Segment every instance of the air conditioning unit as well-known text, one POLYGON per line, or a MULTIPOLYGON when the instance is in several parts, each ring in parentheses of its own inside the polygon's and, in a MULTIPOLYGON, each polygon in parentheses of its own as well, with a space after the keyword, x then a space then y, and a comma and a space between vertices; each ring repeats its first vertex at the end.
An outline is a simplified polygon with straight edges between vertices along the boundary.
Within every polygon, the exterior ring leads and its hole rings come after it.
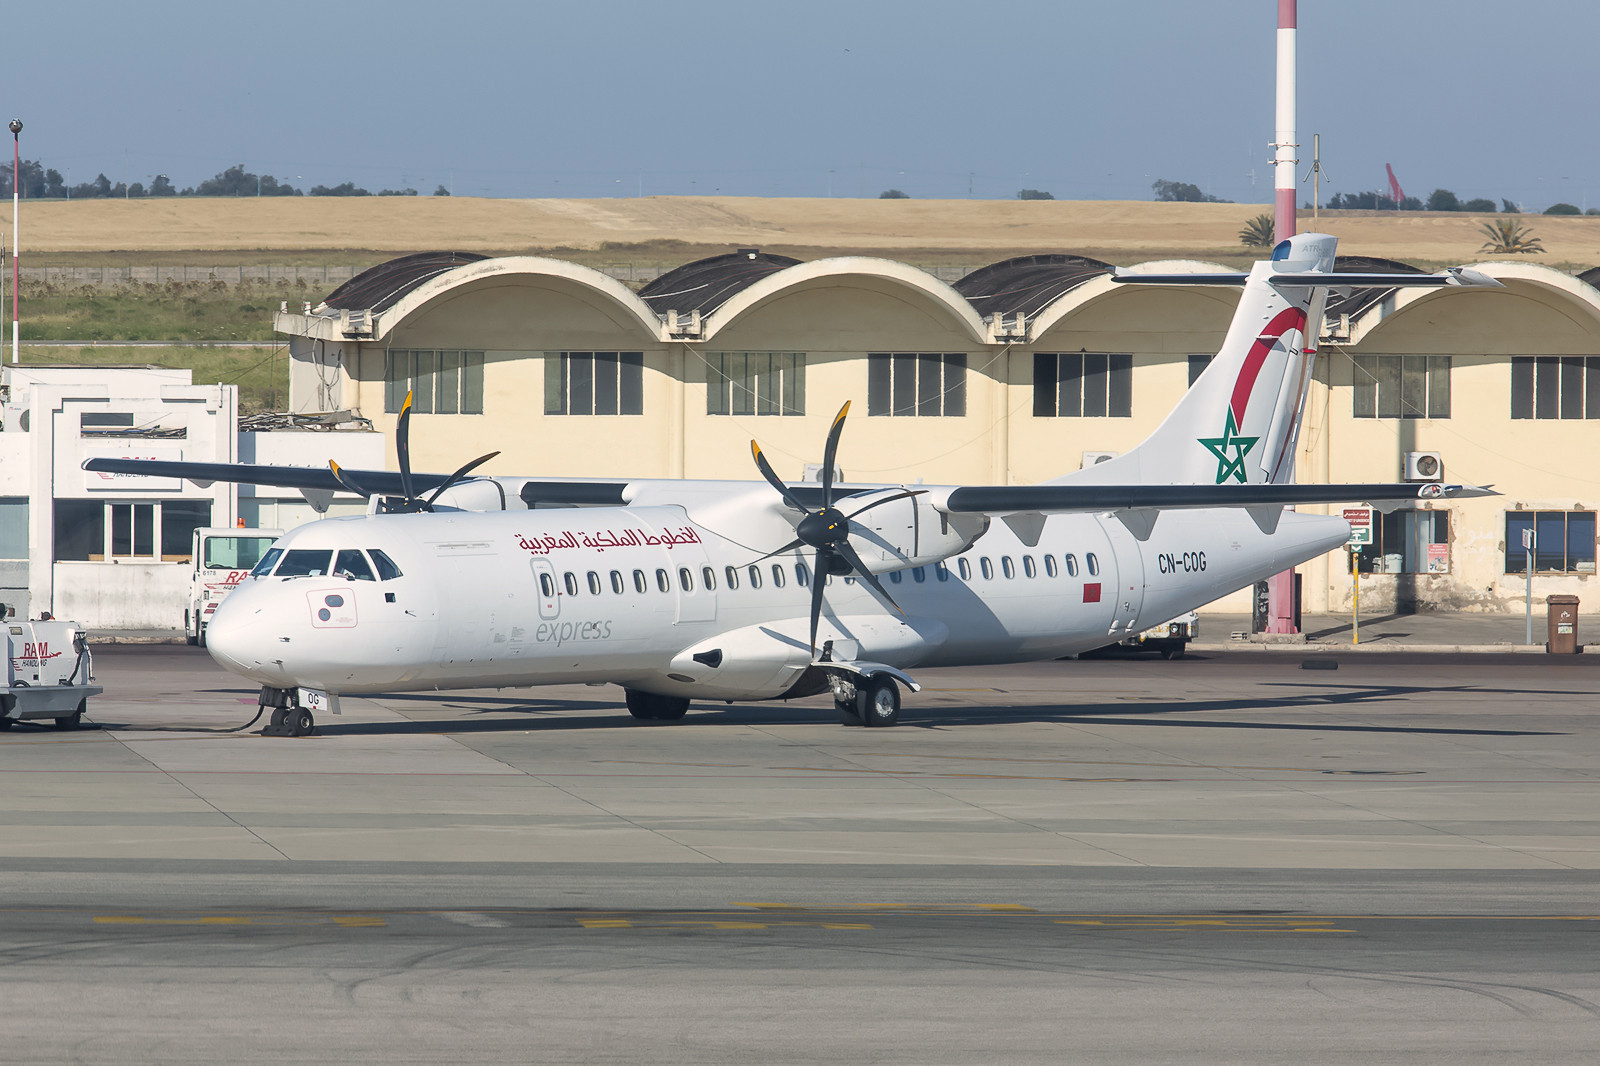
POLYGON ((1408 452, 1405 456, 1405 481, 1441 481, 1443 477, 1442 457, 1439 452, 1408 452))
MULTIPOLYGON (((823 463, 805 463, 804 467, 803 480, 809 482, 820 482, 822 478, 823 463)), ((835 464, 833 478, 835 483, 842 483, 844 479, 842 467, 835 464)))
POLYGON ((1081 468, 1086 469, 1117 457, 1118 453, 1114 452, 1092 451, 1084 451, 1082 461, 1081 468))

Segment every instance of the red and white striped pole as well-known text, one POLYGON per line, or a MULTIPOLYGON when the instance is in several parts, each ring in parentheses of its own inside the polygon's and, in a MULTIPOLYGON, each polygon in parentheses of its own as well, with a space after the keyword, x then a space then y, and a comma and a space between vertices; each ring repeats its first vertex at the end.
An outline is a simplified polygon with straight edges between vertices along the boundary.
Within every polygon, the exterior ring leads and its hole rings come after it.
MULTIPOLYGON (((1276 37, 1277 54, 1274 156, 1275 191, 1274 232, 1275 242, 1283 241, 1296 234, 1297 149, 1296 116, 1296 56, 1297 0, 1277 0, 1278 18, 1276 37)), ((1289 634, 1298 632, 1295 622, 1294 570, 1289 570, 1268 579, 1268 609, 1267 632, 1289 634)))

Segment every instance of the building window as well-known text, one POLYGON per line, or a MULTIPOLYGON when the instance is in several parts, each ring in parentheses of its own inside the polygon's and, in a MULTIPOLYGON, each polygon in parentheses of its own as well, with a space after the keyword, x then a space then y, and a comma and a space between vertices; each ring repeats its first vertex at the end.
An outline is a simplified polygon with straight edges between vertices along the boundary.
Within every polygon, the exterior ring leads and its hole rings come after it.
POLYGON ((1404 355, 1354 356, 1353 416, 1360 418, 1449 418, 1451 401, 1450 379, 1452 360, 1450 356, 1404 355))
POLYGON ((1427 511, 1401 510, 1385 514, 1376 514, 1373 526, 1373 543, 1363 546, 1357 557, 1357 569, 1362 573, 1448 573, 1449 511, 1427 511))
POLYGON ((707 415, 803 415, 805 411, 805 377, 806 357, 804 353, 712 353, 707 356, 707 415))
POLYGON ((1536 573, 1569 573, 1592 574, 1596 572, 1596 514, 1592 511, 1521 511, 1506 513, 1505 574, 1526 574, 1526 554, 1522 546, 1523 530, 1532 529, 1535 534, 1534 567, 1536 573))
POLYGON ((1213 354, 1196 353, 1188 356, 1188 383, 1191 388, 1214 358, 1213 354))
POLYGON ((104 561, 108 559, 138 559, 168 562, 191 562, 194 529, 210 525, 211 501, 179 500, 152 502, 59 499, 54 502, 54 561, 104 561))
POLYGON ((553 415, 642 415, 642 352, 562 352, 545 354, 545 414, 553 415))
POLYGON ((1539 356, 1512 358, 1511 415, 1512 419, 1600 419, 1600 358, 1539 356))
POLYGON ((385 385, 385 411, 392 414, 401 411, 408 391, 412 394, 413 414, 482 414, 484 352, 480 351, 391 349, 386 352, 385 385))
POLYGON ((0 497, 0 559, 28 559, 29 521, 29 501, 27 497, 0 497))
POLYGON ((933 354, 905 354, 873 353, 868 356, 868 416, 933 416, 960 417, 965 415, 966 355, 961 353, 933 354))
POLYGON ((1132 355, 1124 354, 1079 352, 1059 354, 1039 353, 1034 354, 1034 417, 1131 417, 1132 355))

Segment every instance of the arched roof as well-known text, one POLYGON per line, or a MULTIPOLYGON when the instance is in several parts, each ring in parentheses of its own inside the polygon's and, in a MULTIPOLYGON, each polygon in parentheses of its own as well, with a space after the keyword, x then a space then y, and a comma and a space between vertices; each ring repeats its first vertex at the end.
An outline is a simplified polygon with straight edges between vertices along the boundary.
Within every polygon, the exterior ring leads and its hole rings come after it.
POLYGON ((900 262, 870 257, 849 256, 824 259, 793 265, 769 274, 737 292, 704 321, 701 340, 709 340, 719 331, 727 328, 742 315, 770 300, 801 287, 829 278, 862 277, 875 279, 937 309, 962 328, 975 344, 991 343, 985 325, 969 302, 951 286, 923 270, 900 262))
MULTIPOLYGON (((1040 309, 1027 323, 1027 337, 1030 342, 1037 342, 1062 320, 1096 300, 1118 292, 1127 292, 1129 288, 1112 281, 1109 273, 1090 276, 1040 309)), ((1130 273, 1230 273, 1230 268, 1216 263, 1194 260, 1159 260, 1141 263, 1125 269, 1130 273)), ((1195 292, 1226 303, 1230 310, 1238 302, 1237 291, 1231 287, 1206 286, 1193 288, 1195 292)))
MULTIPOLYGON (((1336 320, 1342 315, 1348 315, 1354 318, 1371 307, 1382 302, 1396 292, 1395 288, 1380 289, 1372 288, 1354 289, 1345 295, 1334 292, 1330 294, 1325 306, 1324 320, 1336 320)), ((1375 257, 1361 256, 1340 256, 1335 258, 1334 273, 1355 273, 1364 272, 1418 274, 1427 272, 1404 262, 1375 257)))
POLYGON ((495 279, 547 279, 569 287, 587 291, 614 305, 653 339, 662 339, 662 322, 648 305, 623 283, 597 270, 569 262, 541 257, 522 256, 484 259, 436 274, 411 287, 386 311, 375 320, 372 339, 380 339, 429 302, 455 290, 495 279))
POLYGON ((657 314, 664 316, 673 309, 683 315, 698 310, 704 316, 715 310, 733 296, 771 274, 799 264, 799 260, 784 256, 760 252, 756 249, 742 249, 737 252, 706 258, 677 267, 644 286, 637 295, 657 314))
MULTIPOLYGON (((1529 287, 1543 291, 1590 320, 1590 329, 1600 333, 1600 291, 1580 278, 1534 262, 1502 262, 1471 263, 1463 266, 1507 284, 1508 288, 1529 287)), ((1387 314, 1375 314, 1372 309, 1383 305, 1375 302, 1362 312, 1359 319, 1352 318, 1348 344, 1355 345, 1364 342, 1394 314, 1422 300, 1444 298, 1452 292, 1451 288, 1409 288, 1384 290, 1385 295, 1394 293, 1391 309, 1387 314)))
POLYGON ((1014 257, 977 269, 953 284, 953 288, 967 299, 981 317, 1022 313, 1030 318, 1069 291, 1099 275, 1112 273, 1112 265, 1096 259, 1070 254, 1038 254, 1014 257))
POLYGON ((367 310, 379 312, 391 307, 409 292, 430 279, 465 264, 485 260, 487 256, 470 252, 430 251, 399 257, 362 271, 335 289, 323 302, 326 307, 342 310, 367 310))

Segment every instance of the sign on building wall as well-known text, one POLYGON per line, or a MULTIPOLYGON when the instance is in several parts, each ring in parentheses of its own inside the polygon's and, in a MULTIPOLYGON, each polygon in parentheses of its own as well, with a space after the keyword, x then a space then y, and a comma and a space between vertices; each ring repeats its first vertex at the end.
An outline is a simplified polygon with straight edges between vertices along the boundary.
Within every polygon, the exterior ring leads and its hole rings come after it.
POLYGON ((1344 508, 1343 513, 1343 519, 1351 525, 1351 536, 1348 543, 1353 546, 1363 546, 1372 544, 1372 510, 1368 508, 1344 508))

